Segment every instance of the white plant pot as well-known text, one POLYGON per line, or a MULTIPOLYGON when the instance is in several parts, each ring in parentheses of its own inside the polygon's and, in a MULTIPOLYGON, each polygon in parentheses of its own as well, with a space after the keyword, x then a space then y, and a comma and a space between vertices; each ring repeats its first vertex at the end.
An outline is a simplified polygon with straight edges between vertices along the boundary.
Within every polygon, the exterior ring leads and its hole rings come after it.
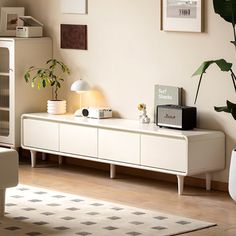
POLYGON ((229 178, 229 192, 231 197, 235 202, 236 200, 236 150, 235 148, 232 152, 231 159, 230 167, 229 178))
POLYGON ((47 103, 47 111, 49 114, 53 114, 57 115, 66 113, 66 101, 64 100, 48 100, 47 103))

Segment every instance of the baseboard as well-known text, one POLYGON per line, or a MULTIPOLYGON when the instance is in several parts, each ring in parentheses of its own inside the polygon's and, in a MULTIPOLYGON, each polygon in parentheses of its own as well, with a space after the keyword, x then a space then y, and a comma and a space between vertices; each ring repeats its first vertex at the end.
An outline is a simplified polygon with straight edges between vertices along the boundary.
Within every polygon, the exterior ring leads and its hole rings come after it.
MULTIPOLYGON (((165 181, 173 183, 177 183, 177 179, 175 175, 167 174, 158 172, 150 171, 139 169, 120 166, 117 166, 117 173, 134 176, 142 177, 144 178, 165 181)), ((63 163, 70 165, 74 165, 92 168, 109 172, 109 164, 107 164, 99 162, 88 161, 86 160, 67 157, 63 158, 63 163)), ((194 177, 186 177, 184 181, 185 181, 185 185, 190 186, 202 188, 205 188, 205 179, 194 177)), ((228 183, 216 181, 212 181, 212 189, 215 190, 228 192, 228 183)), ((48 159, 53 162, 57 162, 58 161, 58 157, 52 154, 48 155, 48 159)), ((20 156, 24 157, 28 157, 30 156, 29 151, 25 150, 21 150, 20 155, 20 156)), ((38 153, 38 156, 40 156, 40 153, 38 153)))

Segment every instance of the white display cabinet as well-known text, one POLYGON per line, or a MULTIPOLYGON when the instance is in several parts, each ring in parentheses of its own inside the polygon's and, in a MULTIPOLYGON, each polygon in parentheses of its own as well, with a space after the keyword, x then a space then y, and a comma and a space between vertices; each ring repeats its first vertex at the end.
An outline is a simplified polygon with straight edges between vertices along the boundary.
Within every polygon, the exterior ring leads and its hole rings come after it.
POLYGON ((7 146, 15 149, 20 147, 20 115, 26 112, 45 111, 46 107, 46 101, 49 99, 51 92, 47 89, 40 91, 31 88, 30 85, 25 83, 23 75, 27 68, 33 65, 36 66, 43 66, 47 60, 52 57, 52 40, 46 37, 40 38, 0 38, 0 146, 7 146))

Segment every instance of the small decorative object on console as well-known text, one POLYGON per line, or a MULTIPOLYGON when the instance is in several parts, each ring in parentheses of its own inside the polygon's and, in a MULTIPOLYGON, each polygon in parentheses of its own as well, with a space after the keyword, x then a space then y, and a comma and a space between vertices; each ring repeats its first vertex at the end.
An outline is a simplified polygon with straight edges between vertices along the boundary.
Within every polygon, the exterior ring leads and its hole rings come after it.
POLYGON ((90 118, 101 119, 107 118, 111 118, 112 116, 112 109, 110 108, 83 108, 82 111, 82 116, 90 118))
POLYGON ((150 119, 147 115, 146 108, 146 104, 145 104, 142 103, 138 105, 138 110, 140 110, 140 112, 139 119, 140 123, 150 123, 150 119))
POLYGON ((157 105, 156 120, 156 124, 159 126, 163 127, 174 128, 184 130, 188 130, 192 129, 196 127, 197 113, 196 107, 181 106, 175 105, 159 105, 158 107, 157 105))
POLYGON ((20 16, 19 19, 24 22, 24 26, 17 26, 16 29, 16 37, 21 37, 25 38, 34 37, 42 37, 43 35, 43 24, 37 20, 35 19, 31 16, 20 16))
POLYGON ((156 84, 154 88, 154 121, 156 121, 156 109, 157 105, 165 105, 169 104, 178 105, 182 105, 181 101, 182 89, 183 88, 173 86, 163 85, 156 84))

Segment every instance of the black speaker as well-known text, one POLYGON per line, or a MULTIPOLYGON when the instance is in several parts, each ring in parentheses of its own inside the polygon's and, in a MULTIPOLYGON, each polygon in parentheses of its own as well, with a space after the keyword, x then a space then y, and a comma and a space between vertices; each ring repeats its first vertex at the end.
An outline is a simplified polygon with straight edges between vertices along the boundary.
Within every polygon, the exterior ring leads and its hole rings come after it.
POLYGON ((165 127, 178 129, 183 130, 188 130, 192 129, 196 127, 197 117, 197 111, 196 107, 183 106, 175 105, 159 105, 157 106, 156 119, 156 124, 161 127, 165 127))

